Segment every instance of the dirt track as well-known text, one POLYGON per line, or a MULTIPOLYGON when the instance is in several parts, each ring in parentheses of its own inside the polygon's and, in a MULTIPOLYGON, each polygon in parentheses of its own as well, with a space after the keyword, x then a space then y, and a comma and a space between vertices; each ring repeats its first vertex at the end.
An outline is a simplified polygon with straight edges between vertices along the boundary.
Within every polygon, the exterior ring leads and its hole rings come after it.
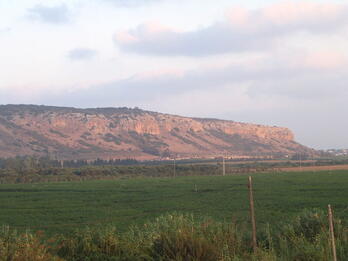
POLYGON ((296 167, 283 167, 277 169, 280 171, 314 171, 337 170, 348 170, 348 165, 331 165, 327 166, 314 166, 296 167))

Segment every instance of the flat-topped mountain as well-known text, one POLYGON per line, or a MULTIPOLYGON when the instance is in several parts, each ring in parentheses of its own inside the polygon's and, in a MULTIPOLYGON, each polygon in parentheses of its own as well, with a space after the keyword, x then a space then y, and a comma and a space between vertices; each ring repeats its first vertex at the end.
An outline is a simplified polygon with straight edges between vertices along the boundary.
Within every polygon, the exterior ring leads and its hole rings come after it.
POLYGON ((10 157, 18 155, 54 156, 60 159, 94 159, 98 158, 111 159, 121 158, 154 159, 169 157, 214 157, 223 155, 230 156, 266 156, 286 154, 305 153, 312 151, 294 141, 294 136, 288 128, 274 127, 214 119, 192 118, 128 108, 105 108, 83 109, 60 107, 29 105, 0 105, 0 157, 10 157))

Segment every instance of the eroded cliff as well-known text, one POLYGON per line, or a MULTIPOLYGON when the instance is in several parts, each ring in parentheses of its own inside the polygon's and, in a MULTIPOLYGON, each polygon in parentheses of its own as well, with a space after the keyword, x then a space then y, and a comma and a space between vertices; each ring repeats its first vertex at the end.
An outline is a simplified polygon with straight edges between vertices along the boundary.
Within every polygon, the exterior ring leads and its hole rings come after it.
POLYGON ((49 155, 64 159, 125 158, 150 159, 169 157, 212 157, 221 155, 232 156, 266 156, 278 154, 290 154, 309 151, 309 149, 295 142, 293 133, 288 128, 274 127, 213 119, 191 118, 145 111, 139 109, 119 108, 82 109, 58 107, 27 105, 2 105, 0 109, 0 157, 6 157, 20 155, 35 155, 42 156, 49 155))

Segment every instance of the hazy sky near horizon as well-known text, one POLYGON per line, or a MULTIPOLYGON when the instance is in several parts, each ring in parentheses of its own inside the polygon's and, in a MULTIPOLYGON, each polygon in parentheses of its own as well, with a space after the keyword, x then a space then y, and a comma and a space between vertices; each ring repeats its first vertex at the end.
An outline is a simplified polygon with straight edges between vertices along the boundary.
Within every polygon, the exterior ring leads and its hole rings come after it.
POLYGON ((288 127, 294 131, 297 141, 315 148, 348 148, 348 49, 348 1, 295 0, 289 1, 259 0, 234 0, 49 0, 0 0, 0 104, 38 104, 80 107, 139 107, 144 109, 187 116, 220 118, 232 120, 288 127))

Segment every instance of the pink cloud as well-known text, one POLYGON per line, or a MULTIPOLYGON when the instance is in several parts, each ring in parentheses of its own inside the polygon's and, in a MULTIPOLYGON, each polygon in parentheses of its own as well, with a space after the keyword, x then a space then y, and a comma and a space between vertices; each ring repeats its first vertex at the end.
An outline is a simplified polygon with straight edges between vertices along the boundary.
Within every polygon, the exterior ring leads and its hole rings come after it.
POLYGON ((174 68, 168 69, 164 68, 162 69, 152 70, 144 71, 140 73, 139 72, 136 76, 137 81, 142 80, 146 80, 155 78, 168 77, 172 77, 179 78, 184 76, 186 72, 185 70, 178 68, 174 68))
POLYGON ((153 21, 149 21, 137 27, 136 29, 128 31, 119 32, 115 34, 115 40, 118 42, 126 44, 130 44, 138 42, 148 38, 156 37, 156 35, 159 35, 169 33, 173 33, 176 31, 171 28, 161 24, 161 23, 153 21))
POLYGON ((282 25, 295 23, 310 22, 316 22, 332 20, 339 18, 343 15, 347 15, 347 7, 343 5, 331 4, 326 4, 310 2, 292 2, 288 1, 277 4, 271 6, 260 10, 260 16, 264 19, 278 25, 282 25))
POLYGON ((347 63, 346 57, 342 55, 343 54, 338 52, 332 51, 328 51, 326 52, 321 52, 311 53, 304 57, 303 62, 304 65, 308 67, 322 69, 336 69, 346 65, 347 63))
POLYGON ((250 11, 244 8, 240 7, 236 7, 231 9, 226 12, 226 17, 228 21, 232 24, 236 26, 242 27, 246 26, 249 22, 250 16, 250 11))
POLYGON ((282 3, 271 5, 267 7, 255 10, 250 10, 238 7, 232 8, 226 13, 226 19, 222 22, 216 23, 204 28, 200 28, 193 31, 180 31, 164 26, 157 22, 145 23, 132 30, 116 34, 115 41, 121 48, 127 51, 144 54, 171 56, 200 56, 213 55, 230 52, 263 51, 272 48, 275 39, 301 32, 306 32, 312 34, 331 34, 343 26, 348 24, 348 5, 325 4, 310 2, 282 2, 282 3))
POLYGON ((295 2, 285 1, 263 8, 255 10, 250 10, 238 7, 231 8, 226 14, 227 22, 234 28, 238 28, 250 32, 254 32, 268 30, 290 29, 295 27, 298 29, 303 28, 308 30, 310 26, 312 30, 316 27, 320 30, 320 27, 324 27, 341 22, 342 21, 347 22, 348 10, 348 5, 330 4, 326 4, 310 2, 295 2))
POLYGON ((130 32, 125 31, 123 32, 119 32, 115 34, 115 41, 126 44, 130 44, 138 41, 139 39, 135 36, 130 33, 130 32))

